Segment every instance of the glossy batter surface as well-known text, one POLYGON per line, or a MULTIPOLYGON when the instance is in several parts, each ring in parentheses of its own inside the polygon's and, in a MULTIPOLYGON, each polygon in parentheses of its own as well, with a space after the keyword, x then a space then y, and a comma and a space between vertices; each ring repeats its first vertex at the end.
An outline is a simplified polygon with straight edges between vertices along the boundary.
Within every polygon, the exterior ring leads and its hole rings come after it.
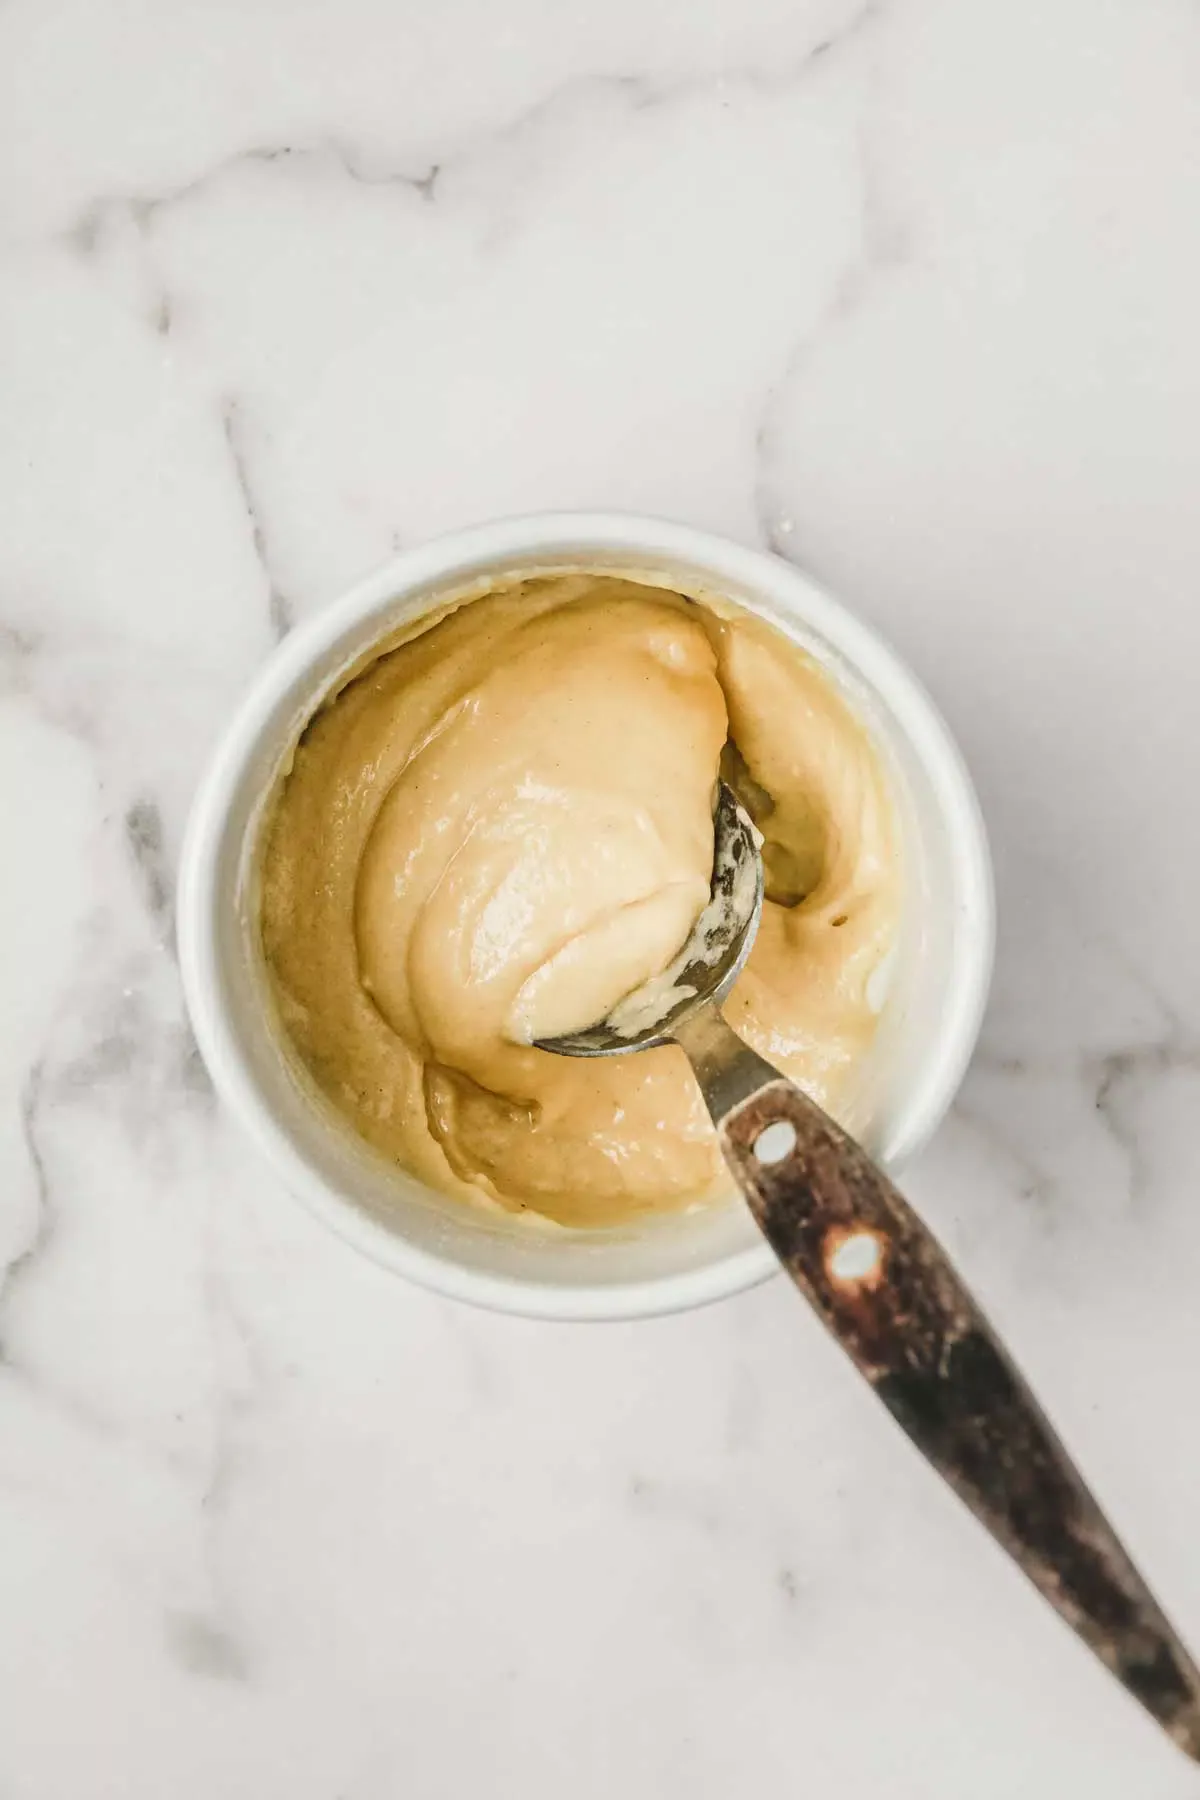
POLYGON ((752 957, 724 1010, 743 1037, 830 1106, 875 1027, 865 985, 893 942, 899 898, 887 785, 863 730, 814 664, 780 635, 747 615, 721 616, 666 590, 611 577, 577 575, 527 580, 469 603, 374 661, 317 714, 304 733, 264 834, 262 938, 285 1030, 320 1088, 371 1144, 437 1189, 472 1202, 586 1227, 693 1204, 727 1188, 708 1118, 682 1053, 673 1047, 597 1061, 560 1058, 532 1048, 531 1039, 588 1025, 671 960, 707 899, 712 859, 712 791, 720 766, 763 831, 768 900, 752 957))

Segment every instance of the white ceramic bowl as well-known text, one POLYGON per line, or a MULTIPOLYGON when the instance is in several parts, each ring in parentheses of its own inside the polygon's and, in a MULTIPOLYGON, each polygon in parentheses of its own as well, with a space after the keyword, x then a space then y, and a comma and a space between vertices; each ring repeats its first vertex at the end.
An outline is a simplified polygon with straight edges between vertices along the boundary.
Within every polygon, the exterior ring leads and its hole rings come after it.
POLYGON ((554 514, 498 521, 405 552, 290 636, 265 665, 216 749, 194 803, 180 870, 178 929, 184 986, 199 1046, 219 1092, 293 1192, 334 1229, 377 1261, 446 1294, 507 1311, 552 1318, 613 1318, 665 1313, 734 1293, 770 1275, 776 1263, 742 1207, 735 1204, 608 1232, 582 1234, 510 1224, 439 1198, 368 1150, 310 1086, 280 1044, 267 998, 252 881, 256 837, 266 799, 307 718, 375 640, 484 579, 583 567, 663 578, 689 592, 722 594, 769 620, 819 659, 871 732, 892 774, 900 816, 906 897, 899 942, 877 1036, 849 1102, 848 1121, 879 1160, 893 1171, 926 1142, 953 1098, 975 1043, 991 972, 994 930, 992 882, 985 833, 974 791, 954 741, 920 684, 874 633, 792 567, 774 558, 676 524, 612 514, 554 514))

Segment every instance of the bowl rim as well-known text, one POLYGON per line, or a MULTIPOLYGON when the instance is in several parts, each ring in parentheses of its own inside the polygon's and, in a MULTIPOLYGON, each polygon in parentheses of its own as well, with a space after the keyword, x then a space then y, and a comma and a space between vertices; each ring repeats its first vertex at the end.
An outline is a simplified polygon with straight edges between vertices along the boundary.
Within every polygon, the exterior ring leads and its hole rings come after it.
POLYGON ((779 1271, 765 1240, 692 1268, 634 1281, 560 1284, 486 1271, 432 1253, 371 1218, 328 1183, 300 1151, 262 1096, 247 1053, 224 1008, 219 970, 220 858, 226 819, 265 729, 281 698, 350 631, 409 598, 487 573, 488 566, 556 554, 585 562, 590 548, 692 567, 718 585, 791 600, 799 621, 822 636, 884 699, 932 784, 946 825, 962 896, 963 947, 934 1050, 924 1058, 889 1146, 888 1165, 894 1168, 923 1147, 941 1122, 966 1070, 977 1039, 990 986, 995 946, 994 882, 985 822, 958 743, 924 686, 881 635, 794 565, 775 555, 689 526, 626 512, 561 511, 507 517, 451 532, 399 553, 292 630, 257 672, 216 742, 194 796, 180 859, 176 931, 184 996, 199 1049, 221 1100, 306 1208, 374 1261, 442 1294, 498 1311, 555 1320, 631 1319, 678 1312, 744 1291, 779 1271))

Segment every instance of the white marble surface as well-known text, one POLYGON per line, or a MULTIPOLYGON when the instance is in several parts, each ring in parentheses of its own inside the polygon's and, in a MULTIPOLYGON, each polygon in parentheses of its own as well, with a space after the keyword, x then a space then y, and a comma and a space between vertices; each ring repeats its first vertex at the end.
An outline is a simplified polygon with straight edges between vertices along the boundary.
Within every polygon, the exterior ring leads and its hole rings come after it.
POLYGON ((961 1105, 909 1183, 1007 1333, 1182 1628, 1200 1644, 1200 1307, 1200 858, 1194 794, 1200 770, 1200 12, 1183 0, 347 0, 6 0, 0 11, 0 1601, 0 1795, 6 1800, 450 1800, 470 1795, 691 1800, 791 1793, 891 1800, 1168 1799, 1200 1793, 1200 1777, 1144 1722, 943 1492, 781 1282, 700 1315, 629 1327, 557 1328, 480 1316, 392 1282, 322 1233, 273 1183, 213 1104, 184 1022, 172 949, 172 877, 190 789, 229 704, 280 634, 397 545, 505 510, 573 505, 653 510, 772 546, 825 579, 887 632, 926 677, 965 742, 994 831, 1003 925, 994 1006, 961 1105))

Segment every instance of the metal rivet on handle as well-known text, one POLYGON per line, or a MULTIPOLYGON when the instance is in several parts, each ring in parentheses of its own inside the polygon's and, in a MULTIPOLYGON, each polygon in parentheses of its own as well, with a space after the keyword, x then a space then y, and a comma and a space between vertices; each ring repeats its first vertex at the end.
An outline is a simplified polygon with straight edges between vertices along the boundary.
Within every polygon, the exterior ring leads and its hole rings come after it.
POLYGON ((831 1277, 843 1286, 873 1285, 881 1274, 884 1256, 884 1240, 873 1230, 862 1227, 830 1235, 831 1239, 826 1245, 826 1265, 831 1277))
POLYGON ((795 1126, 789 1120, 779 1120, 765 1127, 754 1143, 753 1152, 757 1160, 764 1165, 777 1164, 790 1155, 796 1146, 797 1134, 795 1126))

